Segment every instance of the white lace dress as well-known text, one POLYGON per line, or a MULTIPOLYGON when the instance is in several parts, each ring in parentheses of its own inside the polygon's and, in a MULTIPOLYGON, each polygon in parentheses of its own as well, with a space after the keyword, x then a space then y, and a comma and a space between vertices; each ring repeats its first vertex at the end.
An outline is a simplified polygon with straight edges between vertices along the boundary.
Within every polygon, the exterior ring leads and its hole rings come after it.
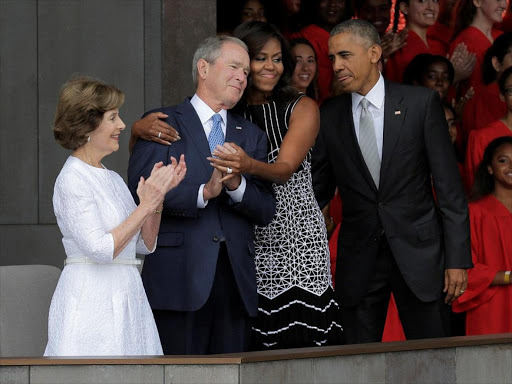
POLYGON ((123 222, 136 207, 128 188, 120 176, 115 172, 90 166, 77 158, 70 156, 57 178, 54 190, 53 203, 58 225, 63 235, 63 243, 68 260, 81 262, 67 264, 64 268, 52 299, 49 315, 48 342, 44 356, 163 355, 156 324, 143 287, 136 265, 114 264, 119 261, 129 263, 126 259, 135 261, 136 253, 145 254, 152 252, 147 249, 139 232, 113 261, 114 239, 109 232, 123 222))

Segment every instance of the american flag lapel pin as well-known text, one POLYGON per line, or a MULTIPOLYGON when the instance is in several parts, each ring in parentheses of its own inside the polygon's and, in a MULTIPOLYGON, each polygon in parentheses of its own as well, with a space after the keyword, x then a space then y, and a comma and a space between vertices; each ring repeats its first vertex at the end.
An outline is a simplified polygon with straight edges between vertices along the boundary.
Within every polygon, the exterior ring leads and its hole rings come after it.
POLYGON ((394 114, 396 115, 400 115, 401 113, 401 111, 399 110, 395 110, 394 114))
POLYGON ((243 127, 239 126, 234 127, 238 130, 242 130, 242 128, 243 127))

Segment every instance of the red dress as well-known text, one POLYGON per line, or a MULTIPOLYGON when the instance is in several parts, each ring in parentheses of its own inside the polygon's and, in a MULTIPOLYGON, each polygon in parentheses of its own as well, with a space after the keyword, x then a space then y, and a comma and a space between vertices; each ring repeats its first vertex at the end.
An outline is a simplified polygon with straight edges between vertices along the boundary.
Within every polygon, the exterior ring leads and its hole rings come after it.
POLYGON ((428 28, 427 33, 427 39, 429 43, 430 48, 434 50, 443 53, 437 53, 445 57, 449 50, 450 46, 450 41, 452 34, 452 29, 448 26, 437 21, 435 24, 428 28))
POLYGON ((462 145, 464 146, 468 140, 469 135, 472 130, 478 130, 503 117, 507 112, 507 108, 505 103, 500 98, 499 88, 497 83, 492 83, 490 84, 481 86, 479 91, 475 93, 474 97, 468 101, 464 109, 462 120, 462 124, 460 132, 462 145))
POLYGON ((512 136, 512 131, 502 120, 497 120, 481 129, 474 130, 470 132, 465 160, 465 178, 466 190, 470 191, 473 186, 475 175, 479 165, 483 158, 484 151, 490 142, 495 139, 502 136, 512 136))
POLYGON ((512 213, 492 195, 488 195, 480 200, 469 205, 471 230, 471 244, 474 267, 468 271, 468 286, 465 293, 453 303, 452 307, 455 312, 466 312, 466 335, 472 335, 502 333, 512 333, 512 285, 489 286, 498 271, 512 270, 512 213))
POLYGON ((386 63, 385 69, 386 79, 396 82, 403 82, 403 74, 405 69, 415 56, 424 53, 428 53, 436 55, 440 54, 445 55, 439 47, 439 45, 428 40, 429 47, 427 46, 417 33, 412 30, 408 30, 407 45, 392 54, 386 63))
POLYGON ((330 35, 330 33, 324 29, 316 25, 312 24, 303 28, 297 33, 292 35, 293 38, 302 37, 308 40, 313 45, 317 58, 318 78, 317 78, 319 94, 318 103, 320 104, 330 96, 333 73, 332 64, 329 58, 328 47, 328 42, 330 35))
MULTIPOLYGON (((459 33, 459 34, 452 42, 450 46, 449 53, 451 55, 458 44, 464 42, 467 47, 468 51, 476 54, 476 61, 474 69, 469 79, 463 81, 461 85, 461 96, 464 96, 469 87, 473 86, 476 95, 478 95, 480 88, 484 85, 482 79, 482 69, 481 69, 485 53, 492 43, 482 31, 475 27, 470 26, 459 33)), ((502 32, 493 28, 491 32, 494 41, 502 32)))

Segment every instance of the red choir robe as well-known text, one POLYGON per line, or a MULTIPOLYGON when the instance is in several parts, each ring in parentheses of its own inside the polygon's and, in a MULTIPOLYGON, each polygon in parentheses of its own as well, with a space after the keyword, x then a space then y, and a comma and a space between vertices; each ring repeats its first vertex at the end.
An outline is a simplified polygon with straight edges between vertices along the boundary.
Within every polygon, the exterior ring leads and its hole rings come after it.
POLYGON ((424 53, 428 53, 436 55, 440 54, 445 56, 446 52, 443 53, 441 48, 435 43, 428 40, 428 47, 416 32, 412 30, 408 30, 407 44, 399 50, 394 52, 389 58, 385 66, 385 76, 387 80, 398 82, 403 82, 403 74, 407 66, 416 55, 424 53))
POLYGON ((462 145, 462 149, 464 149, 467 143, 471 131, 481 129, 506 115, 507 111, 506 104, 500 98, 499 88, 497 83, 492 83, 488 85, 482 85, 479 90, 467 103, 464 109, 462 119, 462 125, 460 131, 460 138, 462 145))
POLYGON ((437 21, 435 24, 428 28, 427 33, 427 38, 430 48, 438 52, 443 52, 441 53, 437 53, 445 57, 448 52, 450 47, 450 41, 452 34, 452 29, 448 26, 437 21))
MULTIPOLYGON (((473 86, 476 95, 478 95, 480 88, 484 86, 482 79, 482 65, 485 53, 492 43, 478 28, 471 26, 460 32, 458 36, 453 40, 450 46, 449 53, 451 55, 458 44, 462 42, 467 46, 468 51, 476 54, 476 61, 474 69, 469 79, 463 81, 460 88, 461 96, 464 96, 468 89, 473 86)), ((492 29, 491 34, 494 40, 503 32, 496 29, 492 29)))
POLYGON ((483 158, 484 151, 490 142, 495 139, 502 136, 512 136, 512 131, 502 120, 497 120, 481 129, 474 130, 470 132, 465 160, 465 175, 464 179, 467 191, 469 192, 473 186, 476 172, 483 158))
POLYGON ((473 335, 503 333, 512 333, 512 285, 489 286, 498 271, 512 270, 512 213, 492 195, 488 195, 480 200, 469 204, 471 231, 471 237, 472 259, 475 267, 468 270, 468 285, 466 291, 453 303, 452 307, 455 312, 466 312, 466 335, 473 335))
POLYGON ((317 79, 319 95, 318 98, 318 103, 321 104, 326 99, 330 97, 333 74, 332 64, 329 58, 328 47, 328 40, 330 36, 330 33, 324 29, 316 25, 312 24, 303 28, 299 32, 292 35, 293 38, 302 37, 308 40, 313 45, 317 58, 318 75, 317 79))

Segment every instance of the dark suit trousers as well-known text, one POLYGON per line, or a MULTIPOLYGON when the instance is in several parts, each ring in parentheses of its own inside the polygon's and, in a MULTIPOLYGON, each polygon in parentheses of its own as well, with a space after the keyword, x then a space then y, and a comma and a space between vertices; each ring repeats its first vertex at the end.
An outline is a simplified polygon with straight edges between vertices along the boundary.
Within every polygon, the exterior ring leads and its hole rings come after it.
POLYGON ((196 311, 153 310, 163 349, 164 355, 187 354, 207 354, 230 353, 247 351, 250 332, 250 320, 240 296, 224 242, 222 241, 216 269, 216 273, 210 295, 204 306, 196 311))
POLYGON ((347 344, 374 342, 381 342, 391 293, 393 292, 406 338, 411 339, 433 338, 447 336, 449 324, 448 319, 450 307, 444 303, 444 295, 438 300, 431 302, 423 302, 414 295, 404 281, 392 254, 384 234, 381 239, 380 247, 376 262, 375 273, 369 283, 368 292, 356 306, 342 307, 342 314, 344 333, 347 344))

